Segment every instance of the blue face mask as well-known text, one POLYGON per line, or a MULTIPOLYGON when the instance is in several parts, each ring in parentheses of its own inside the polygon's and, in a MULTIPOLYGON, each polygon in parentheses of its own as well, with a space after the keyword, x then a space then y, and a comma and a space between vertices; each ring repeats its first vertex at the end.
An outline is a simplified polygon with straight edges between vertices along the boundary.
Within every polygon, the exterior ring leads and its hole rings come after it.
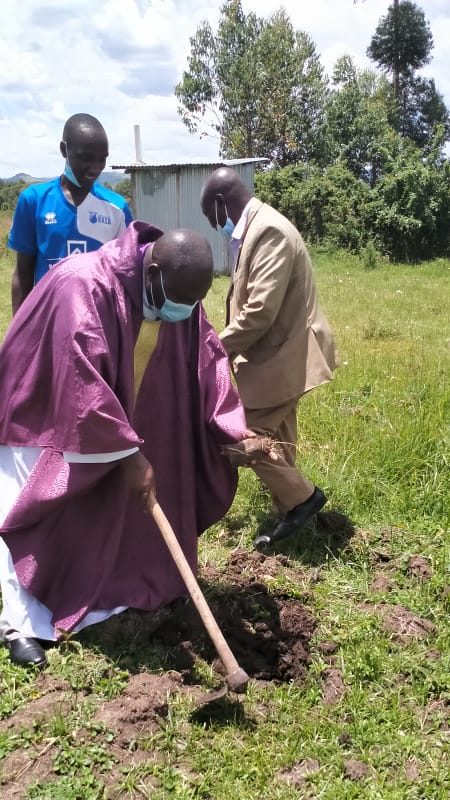
POLYGON ((69 161, 68 153, 68 149, 67 142, 63 142, 66 146, 66 161, 64 170, 64 174, 69 181, 73 184, 79 188, 82 188, 81 184, 80 184, 75 175, 69 161))
POLYGON ((226 204, 225 203, 226 220, 224 225, 220 226, 218 221, 217 206, 217 199, 215 202, 216 224, 222 234, 228 239, 230 239, 235 229, 235 225, 232 220, 228 215, 226 204))
POLYGON ((163 283, 162 272, 160 271, 161 288, 164 295, 165 300, 162 306, 158 309, 154 301, 153 292, 152 287, 151 290, 153 305, 159 318, 163 321, 175 323, 189 318, 198 302, 197 301, 192 305, 177 303, 168 299, 165 292, 163 283))

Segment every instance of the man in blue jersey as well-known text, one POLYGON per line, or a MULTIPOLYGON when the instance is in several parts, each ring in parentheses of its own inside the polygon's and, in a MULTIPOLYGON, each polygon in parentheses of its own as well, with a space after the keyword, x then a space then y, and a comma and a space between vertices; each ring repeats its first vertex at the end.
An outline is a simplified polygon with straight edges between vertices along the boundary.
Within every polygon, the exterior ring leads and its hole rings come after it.
POLYGON ((130 209, 122 196, 95 182, 104 168, 108 154, 108 141, 104 128, 96 118, 88 114, 80 113, 72 116, 65 123, 60 149, 62 155, 66 160, 64 172, 61 176, 48 182, 30 185, 19 196, 7 245, 17 252, 16 265, 12 279, 12 306, 14 314, 32 288, 49 269, 60 260, 70 255, 94 251, 106 242, 117 238, 132 220, 130 209))

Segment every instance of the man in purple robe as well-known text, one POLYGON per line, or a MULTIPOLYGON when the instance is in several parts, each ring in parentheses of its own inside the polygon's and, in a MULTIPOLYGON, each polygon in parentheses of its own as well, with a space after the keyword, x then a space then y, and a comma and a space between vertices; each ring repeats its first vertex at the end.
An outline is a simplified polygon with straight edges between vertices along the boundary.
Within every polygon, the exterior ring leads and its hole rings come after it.
POLYGON ((65 632, 74 632, 130 607, 152 610, 185 593, 185 586, 152 519, 143 510, 143 500, 154 488, 192 568, 196 569, 198 535, 227 512, 235 492, 238 474, 220 452, 221 445, 242 440, 247 434, 243 410, 230 378, 227 357, 200 304, 212 282, 212 255, 205 238, 190 230, 166 232, 136 221, 119 237, 96 252, 64 259, 40 281, 17 312, 0 351, 0 577, 3 605, 0 621, 0 635, 15 663, 45 665, 45 653, 38 640, 56 640, 65 632), (145 367, 135 399, 134 350, 145 318, 158 327, 153 351, 145 367))

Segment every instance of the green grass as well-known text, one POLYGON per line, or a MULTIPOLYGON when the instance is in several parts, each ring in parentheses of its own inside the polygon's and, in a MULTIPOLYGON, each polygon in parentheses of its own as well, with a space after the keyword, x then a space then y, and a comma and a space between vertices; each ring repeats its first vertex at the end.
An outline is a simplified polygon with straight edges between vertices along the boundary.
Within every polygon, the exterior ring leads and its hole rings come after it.
POLYGON ((3 335, 11 318, 10 286, 11 282, 11 278, 14 262, 14 258, 13 253, 6 248, 6 239, 10 224, 10 217, 4 212, 0 212, 0 340, 3 335))
MULTIPOLYGON (((114 753, 110 750, 111 732, 98 730, 91 718, 97 705, 122 693, 129 671, 158 663, 155 654, 134 644, 126 659, 127 671, 95 646, 95 628, 87 643, 50 652, 49 677, 66 680, 71 688, 70 709, 16 731, 0 730, 0 758, 19 750, 38 754, 55 737, 50 775, 31 783, 23 797, 44 800, 67 800, 117 797, 190 800, 293 800, 297 798, 388 800, 445 799, 450 793, 448 722, 450 671, 449 418, 450 333, 449 328, 450 260, 412 266, 386 264, 366 271, 357 257, 318 251, 313 255, 321 300, 335 332, 342 364, 333 382, 302 399, 299 409, 299 462, 306 474, 327 492, 331 506, 350 518, 355 531, 349 539, 310 529, 282 548, 299 574, 298 587, 287 579, 277 585, 292 596, 302 595, 319 622, 313 642, 313 658, 304 685, 252 685, 245 701, 230 701, 216 711, 196 711, 182 698, 173 701, 158 730, 140 742, 149 758, 118 771, 114 790, 108 789, 107 773, 114 769, 114 753), (366 605, 381 603, 402 606, 436 624, 436 634, 402 642, 383 628, 381 616, 366 605), (336 705, 324 705, 321 684, 330 666, 317 644, 325 639, 337 642, 334 667, 341 671, 346 693, 336 705), (422 582, 408 573, 408 561, 412 554, 424 554, 433 569, 431 579, 422 582), (316 766, 297 786, 286 781, 286 771, 310 758, 316 766), (346 774, 346 760, 362 761, 370 768, 366 777, 353 781, 346 774), (372 588, 372 580, 381 572, 391 579, 391 588, 372 588)), ((200 561, 224 564, 233 546, 248 547, 268 508, 253 473, 242 471, 237 496, 228 516, 201 538, 200 561)), ((12 666, 0 648, 0 716, 7 718, 42 693, 33 674, 12 666)), ((217 278, 205 303, 212 321, 221 329, 227 279, 217 278)), ((10 260, 2 258, 0 324, 3 332, 8 321, 10 260)))

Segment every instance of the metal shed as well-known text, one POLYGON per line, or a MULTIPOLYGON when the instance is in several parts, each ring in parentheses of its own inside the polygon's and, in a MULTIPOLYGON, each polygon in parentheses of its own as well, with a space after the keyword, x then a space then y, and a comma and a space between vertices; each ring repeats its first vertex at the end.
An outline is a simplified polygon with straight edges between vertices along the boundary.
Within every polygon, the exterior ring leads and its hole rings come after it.
POLYGON ((212 248, 215 270, 219 273, 230 274, 229 250, 226 239, 211 227, 200 208, 200 196, 203 185, 214 170, 221 166, 232 166, 249 188, 254 191, 254 174, 256 166, 267 159, 246 159, 224 160, 196 163, 149 164, 139 163, 128 165, 114 165, 112 169, 122 169, 130 175, 132 188, 133 208, 136 218, 152 223, 165 230, 173 228, 192 228, 203 234, 208 240, 212 248))

